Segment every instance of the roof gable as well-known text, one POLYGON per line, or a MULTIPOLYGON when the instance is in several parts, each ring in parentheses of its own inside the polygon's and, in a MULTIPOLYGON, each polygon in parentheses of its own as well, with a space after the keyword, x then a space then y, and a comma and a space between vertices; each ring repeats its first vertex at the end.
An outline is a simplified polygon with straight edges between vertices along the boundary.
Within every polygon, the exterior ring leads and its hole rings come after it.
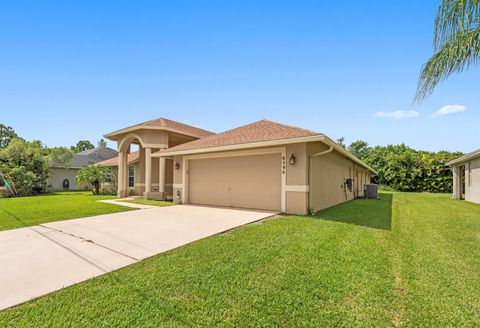
POLYGON ((106 138, 111 138, 119 134, 141 129, 152 129, 165 130, 177 133, 195 137, 200 138, 215 134, 213 132, 202 129, 189 125, 175 121, 164 118, 159 118, 145 122, 115 131, 105 135, 106 138))

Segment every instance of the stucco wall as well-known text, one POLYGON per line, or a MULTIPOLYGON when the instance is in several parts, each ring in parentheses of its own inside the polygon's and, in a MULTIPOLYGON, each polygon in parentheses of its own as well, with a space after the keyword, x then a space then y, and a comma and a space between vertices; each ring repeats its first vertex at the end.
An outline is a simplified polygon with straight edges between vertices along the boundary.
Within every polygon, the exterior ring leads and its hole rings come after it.
MULTIPOLYGON (((310 170, 310 156, 330 148, 326 145, 318 141, 317 143, 305 143, 286 145, 286 159, 285 212, 291 214, 307 214, 309 207, 315 210, 323 209, 354 198, 356 196, 363 196, 363 185, 369 181, 370 176, 367 170, 350 159, 336 152, 311 159, 312 168, 310 170), (353 190, 345 193, 344 182, 348 177, 353 179, 353 190), (292 153, 295 157, 295 164, 291 165, 289 161, 292 153)), ((182 196, 183 191, 181 187, 183 176, 183 156, 174 157, 173 163, 179 162, 181 166, 179 170, 173 169, 173 184, 177 187, 173 188, 174 201, 181 202, 181 197, 176 196, 178 190, 182 196)))
POLYGON ((307 192, 300 192, 296 191, 292 192, 293 191, 287 191, 286 194, 286 213, 292 214, 305 215, 307 214, 308 208, 308 201, 309 193, 307 192))
POLYGON ((50 179, 48 181, 48 188, 51 190, 63 190, 63 182, 65 179, 69 179, 70 190, 84 189, 88 189, 88 186, 83 185, 78 187, 76 184, 76 176, 79 169, 68 168, 70 169, 64 168, 52 168, 50 179))
POLYGON ((172 163, 173 167, 173 201, 176 203, 180 203, 182 199, 183 189, 178 186, 182 184, 183 178, 182 169, 183 171, 183 161, 182 163, 183 157, 181 156, 175 156, 172 163), (178 170, 174 168, 176 162, 180 163, 180 167, 178 170))
MULTIPOLYGON (((346 179, 354 177, 354 162, 335 151, 331 152, 320 156, 312 157, 310 161, 310 189, 309 206, 312 210, 316 211, 327 208, 346 201, 354 199, 354 192, 347 189, 344 183, 346 179)), ((323 145, 315 144, 311 144, 308 148, 308 152, 310 156, 328 148, 323 145)))
POLYGON ((480 203, 480 157, 471 161, 466 164, 465 179, 465 200, 477 203, 480 203))
POLYGON ((308 168, 307 145, 306 143, 301 143, 297 144, 286 145, 286 186, 287 190, 293 190, 289 187, 296 187, 295 191, 287 191, 285 195, 286 199, 286 213, 293 214, 298 214, 302 215, 307 214, 308 208, 308 168), (292 154, 295 156, 295 165, 290 165, 290 158, 292 154))

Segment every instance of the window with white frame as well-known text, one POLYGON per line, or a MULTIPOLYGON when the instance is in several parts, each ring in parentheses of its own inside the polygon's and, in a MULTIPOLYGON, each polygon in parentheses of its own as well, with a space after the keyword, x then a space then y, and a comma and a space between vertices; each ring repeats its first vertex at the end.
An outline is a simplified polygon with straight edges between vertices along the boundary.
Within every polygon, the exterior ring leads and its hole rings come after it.
POLYGON ((135 186, 135 166, 129 166, 128 171, 128 184, 129 188, 134 188, 135 186))

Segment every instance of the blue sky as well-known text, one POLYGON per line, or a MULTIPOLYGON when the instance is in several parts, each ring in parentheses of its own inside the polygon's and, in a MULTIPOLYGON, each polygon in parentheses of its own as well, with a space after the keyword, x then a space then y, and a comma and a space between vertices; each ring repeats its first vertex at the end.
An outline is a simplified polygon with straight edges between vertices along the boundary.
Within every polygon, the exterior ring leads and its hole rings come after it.
POLYGON ((0 122, 14 127, 19 134, 28 139, 40 139, 50 146, 70 146, 80 139, 98 140, 105 133, 157 117, 165 117, 218 132, 265 118, 325 133, 333 138, 345 136, 347 143, 361 138, 373 145, 404 142, 413 147, 428 150, 451 150, 470 151, 480 147, 477 128, 480 121, 479 69, 472 69, 441 84, 432 96, 420 104, 412 104, 420 67, 431 54, 434 17, 438 1, 255 1, 0 1, 0 122), (451 114, 430 116, 445 106, 443 111, 451 114))

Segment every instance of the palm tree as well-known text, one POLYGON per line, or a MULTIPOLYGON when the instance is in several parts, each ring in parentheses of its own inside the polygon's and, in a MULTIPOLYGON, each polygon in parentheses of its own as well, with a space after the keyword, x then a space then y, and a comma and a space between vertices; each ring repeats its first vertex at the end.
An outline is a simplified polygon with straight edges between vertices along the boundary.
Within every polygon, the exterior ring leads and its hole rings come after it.
POLYGON ((453 73, 461 72, 471 66, 477 65, 480 59, 480 0, 441 0, 435 21, 434 38, 434 54, 422 68, 415 98, 416 101, 420 101, 432 93, 438 83, 446 79, 453 73))
POLYGON ((112 174, 110 169, 105 167, 100 167, 94 164, 83 168, 78 171, 76 179, 78 185, 87 184, 92 184, 92 194, 98 195, 100 191, 100 187, 101 183, 106 182, 110 182, 112 178, 112 174))

